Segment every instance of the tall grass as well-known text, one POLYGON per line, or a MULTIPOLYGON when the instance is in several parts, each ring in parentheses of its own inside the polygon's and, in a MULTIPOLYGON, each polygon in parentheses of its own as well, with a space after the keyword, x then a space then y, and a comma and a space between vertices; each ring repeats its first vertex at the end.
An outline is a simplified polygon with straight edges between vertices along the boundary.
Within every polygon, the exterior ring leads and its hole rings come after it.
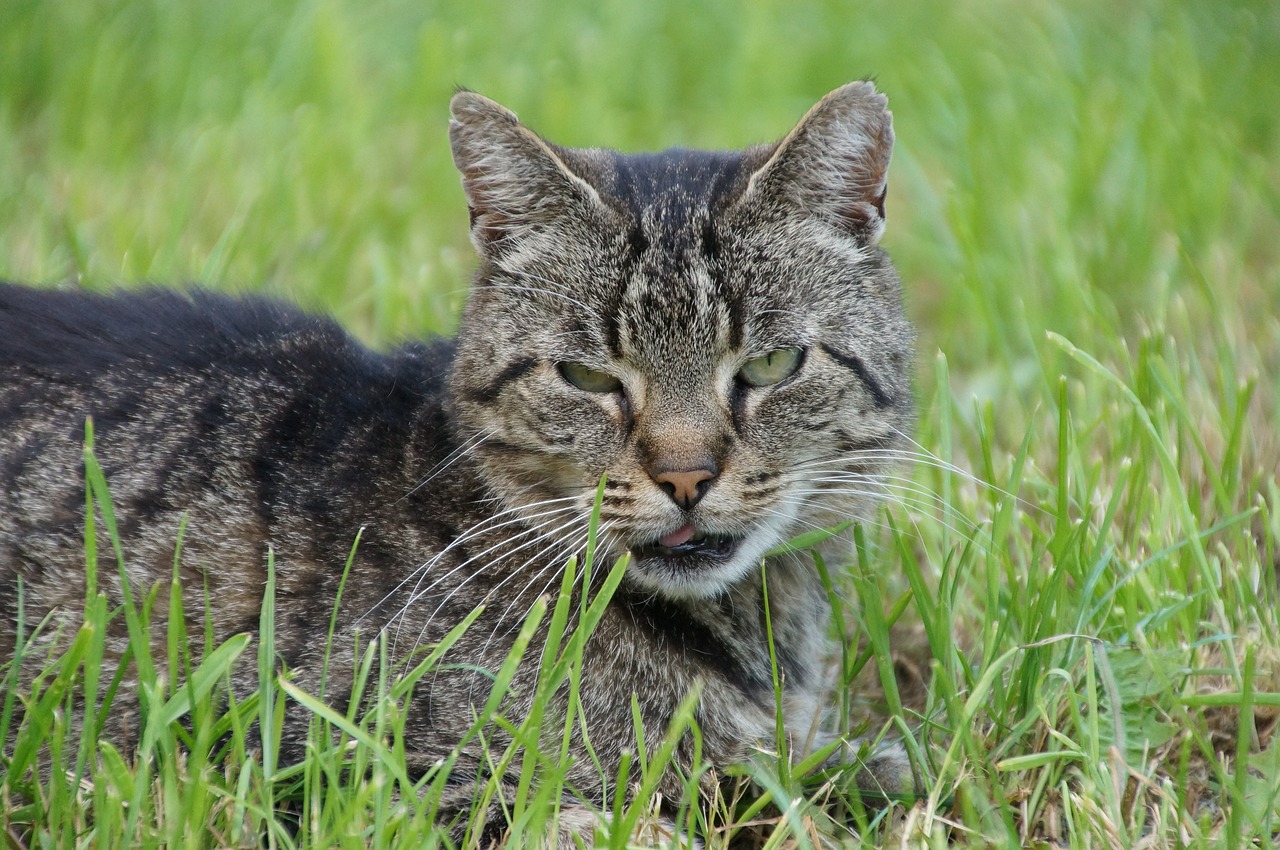
MULTIPOLYGON (((924 779, 925 798, 881 813, 857 809, 842 775, 816 787, 780 764, 750 767, 765 803, 742 803, 732 816, 778 821, 773 846, 905 842, 910 846, 1161 847, 1271 846, 1280 830, 1280 631, 1276 576, 1280 547, 1280 270, 1280 7, 1264 0, 850 3, 501 2, 68 3, 9 0, 0 7, 0 273, 14 279, 100 288, 143 280, 270 291, 334 313, 374 344, 453 328, 471 266, 465 208, 444 140, 448 94, 459 83, 498 98, 555 141, 645 150, 672 144, 730 147, 780 136, 820 94, 851 78, 873 75, 894 106, 897 135, 885 242, 900 267, 920 336, 918 393, 920 461, 885 515, 864 529, 853 564, 823 564, 850 643, 841 662, 850 685, 838 701, 847 726, 902 736, 924 779)), ((203 690, 245 645, 208 646, 199 667, 184 670, 180 652, 156 660, 151 761, 66 733, 72 686, 106 695, 118 682, 94 671, 105 608, 91 594, 85 625, 32 694, 18 694, 11 669, 0 703, 0 732, 10 732, 26 699, 19 746, 0 761, 0 819, 13 846, 414 846, 431 838, 432 788, 411 784, 398 765, 394 721, 413 681, 373 681, 369 716, 337 716, 264 669, 259 694, 220 710, 161 681, 203 690), (277 764, 245 735, 287 700, 311 700, 318 715, 315 752, 301 767, 277 764), (74 787, 20 769, 41 743, 55 766, 94 782, 74 787)), ((541 834, 555 806, 531 797, 512 816, 524 836, 541 834)))

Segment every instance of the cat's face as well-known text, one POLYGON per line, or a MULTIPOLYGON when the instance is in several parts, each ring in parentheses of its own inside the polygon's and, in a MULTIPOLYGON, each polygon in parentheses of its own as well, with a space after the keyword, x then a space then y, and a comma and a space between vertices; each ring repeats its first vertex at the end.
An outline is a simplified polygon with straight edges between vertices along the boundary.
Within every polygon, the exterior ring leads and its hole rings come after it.
POLYGON ((601 544, 610 555, 633 554, 628 578, 649 591, 680 597, 713 595, 755 568, 764 553, 798 533, 864 514, 883 488, 876 481, 909 427, 911 330, 902 313, 897 277, 876 242, 883 227, 883 197, 893 132, 883 96, 858 82, 830 94, 780 143, 734 154, 675 151, 645 156, 553 148, 523 127, 504 108, 468 92, 455 97, 451 137, 468 196, 481 265, 464 320, 452 386, 458 411, 493 489, 539 528, 527 545, 528 558, 561 558, 579 541, 601 475, 608 477, 601 515, 601 544))

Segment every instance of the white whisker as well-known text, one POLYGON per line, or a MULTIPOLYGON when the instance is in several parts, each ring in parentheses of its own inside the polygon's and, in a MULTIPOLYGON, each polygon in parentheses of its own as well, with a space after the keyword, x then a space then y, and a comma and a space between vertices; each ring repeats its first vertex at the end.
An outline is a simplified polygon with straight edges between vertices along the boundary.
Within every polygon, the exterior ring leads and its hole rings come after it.
POLYGON ((461 444, 440 461, 428 472, 424 478, 397 500, 397 502, 402 501, 415 493, 458 461, 463 458, 496 432, 493 428, 478 433, 461 444))
MULTIPOLYGON (((562 299, 580 308, 596 319, 600 318, 598 311, 585 303, 565 293, 551 289, 512 284, 497 284, 490 282, 484 282, 483 289, 505 290, 535 294, 540 294, 562 299)), ((547 284, 554 285, 553 281, 523 272, 522 277, 527 277, 547 284)))
MULTIPOLYGON (((493 639, 506 636, 515 630, 528 616, 532 609, 532 602, 520 618, 508 619, 508 615, 533 585, 549 571, 553 573, 543 584, 543 588, 534 598, 535 600, 544 594, 548 594, 560 571, 574 552, 584 548, 590 521, 586 519, 579 530, 564 535, 561 546, 556 550, 555 554, 545 558, 546 562, 513 596, 511 600, 496 619, 494 629, 485 645, 486 649, 493 639), (505 622, 511 623, 500 636, 498 631, 505 622)), ((547 547, 536 556, 526 561, 520 568, 527 566, 552 547, 547 547)), ((581 581, 583 573, 580 569, 575 575, 573 582, 575 586, 581 581)), ((597 534, 597 541, 606 529, 602 528, 597 534)))
MULTIPOLYGON (((492 565, 486 562, 460 582, 444 597, 423 623, 423 632, 443 607, 464 587, 473 579, 484 571, 490 569, 492 565)), ((507 551, 503 557, 508 557, 514 553, 535 545, 582 521, 576 516, 546 532, 507 551)), ((455 572, 460 567, 486 556, 511 541, 501 541, 469 559, 449 573, 455 572)), ((501 587, 518 572, 512 571, 489 591, 488 596, 501 587)), ((412 604, 425 595, 428 590, 436 585, 438 580, 426 590, 410 599, 406 606, 412 604)), ((549 520, 537 527, 538 529, 550 524, 555 520, 549 520)))
MULTIPOLYGON (((361 622, 380 606, 397 593, 407 584, 416 578, 419 585, 431 567, 456 547, 480 535, 492 532, 508 526, 551 515, 568 510, 569 506, 562 507, 525 516, 518 515, 500 522, 494 522, 522 511, 562 502, 576 502, 576 497, 555 498, 507 509, 488 517, 451 541, 446 547, 410 572, 406 577, 399 582, 368 611, 356 619, 356 623, 361 622)), ((416 585, 410 597, 413 598, 419 590, 416 585)), ((454 567, 445 577, 458 569, 454 567)))

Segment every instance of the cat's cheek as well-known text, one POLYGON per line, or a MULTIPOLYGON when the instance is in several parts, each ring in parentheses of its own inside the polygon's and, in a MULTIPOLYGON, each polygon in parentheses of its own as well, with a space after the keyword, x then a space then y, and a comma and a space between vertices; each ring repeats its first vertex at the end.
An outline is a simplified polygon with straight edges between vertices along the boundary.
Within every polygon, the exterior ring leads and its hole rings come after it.
POLYGON ((769 392, 749 406, 744 421, 744 436, 763 453, 773 454, 822 440, 846 414, 840 389, 823 375, 815 379, 795 382, 769 392))
POLYGON ((623 432, 613 417, 600 405, 573 397, 553 398, 545 396, 522 399, 520 420, 534 442, 542 445, 543 449, 571 462, 589 477, 597 478, 621 455, 624 444, 623 432))

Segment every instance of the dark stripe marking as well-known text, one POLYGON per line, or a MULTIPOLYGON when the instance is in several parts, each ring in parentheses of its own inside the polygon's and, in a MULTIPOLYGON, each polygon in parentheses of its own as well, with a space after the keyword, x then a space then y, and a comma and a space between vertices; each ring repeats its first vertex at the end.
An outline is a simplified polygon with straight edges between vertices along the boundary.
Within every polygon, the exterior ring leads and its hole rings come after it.
POLYGON ((474 400, 484 402, 493 402, 506 385, 518 379, 535 367, 538 361, 528 357, 522 357, 506 365, 495 379, 486 386, 472 390, 469 394, 474 400))
POLYGON ((889 435, 881 437, 855 438, 842 429, 838 429, 834 432, 837 439, 837 447, 846 454, 889 451, 893 450, 896 441, 889 435))
POLYGON ((824 343, 820 345, 824 352, 839 364, 855 372, 871 394, 877 408, 884 409, 895 405, 895 400, 870 373, 861 359, 856 356, 842 353, 824 343))

